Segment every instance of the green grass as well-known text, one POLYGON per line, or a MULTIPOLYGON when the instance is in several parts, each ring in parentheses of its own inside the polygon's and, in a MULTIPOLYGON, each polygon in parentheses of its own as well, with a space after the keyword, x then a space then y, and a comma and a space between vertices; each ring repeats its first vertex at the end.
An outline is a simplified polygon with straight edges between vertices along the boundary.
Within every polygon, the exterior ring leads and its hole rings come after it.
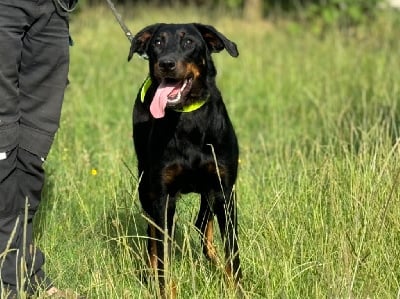
MULTIPOLYGON (((242 264, 244 273, 243 286, 249 298, 395 298, 400 296, 400 147, 400 118, 399 17, 386 14, 368 26, 347 32, 330 29, 321 37, 311 25, 298 25, 290 21, 250 24, 227 16, 215 18, 195 9, 168 10, 136 8, 124 11, 126 20, 133 33, 154 22, 185 22, 198 21, 212 24, 238 44, 240 56, 234 60, 225 51, 214 56, 219 73, 217 79, 240 141, 241 159, 238 183, 239 234, 242 264)), ((70 85, 66 94, 60 129, 46 165, 47 180, 42 207, 37 218, 37 242, 47 255, 46 270, 61 288, 70 287, 93 298, 153 298, 156 293, 153 283, 145 284, 140 278, 147 266, 144 261, 146 221, 142 214, 137 195, 136 161, 132 145, 131 111, 136 93, 147 74, 147 63, 137 57, 127 64, 129 44, 108 9, 85 10, 72 18, 71 29, 75 44, 71 49, 70 85)), ((199 200, 194 195, 183 198, 178 204, 176 242, 170 274, 178 285, 178 298, 231 298, 234 294, 225 286, 221 265, 211 266, 202 255, 199 239, 193 225, 199 200)))

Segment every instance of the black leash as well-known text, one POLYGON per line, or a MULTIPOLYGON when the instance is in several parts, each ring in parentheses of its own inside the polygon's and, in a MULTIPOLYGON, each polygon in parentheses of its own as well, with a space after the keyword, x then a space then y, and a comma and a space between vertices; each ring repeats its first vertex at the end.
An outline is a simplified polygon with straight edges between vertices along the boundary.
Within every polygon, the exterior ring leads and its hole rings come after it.
POLYGON ((121 16, 117 11, 114 5, 111 0, 106 0, 115 17, 126 36, 131 43, 134 38, 134 37, 132 33, 123 21, 121 16))

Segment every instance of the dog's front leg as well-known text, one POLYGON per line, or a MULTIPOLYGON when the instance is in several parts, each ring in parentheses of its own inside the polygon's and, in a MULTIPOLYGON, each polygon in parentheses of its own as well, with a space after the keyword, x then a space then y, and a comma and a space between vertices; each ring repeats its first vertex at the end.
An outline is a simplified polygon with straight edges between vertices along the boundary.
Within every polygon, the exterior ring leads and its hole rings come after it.
MULTIPOLYGON (((225 192, 225 197, 222 191, 216 196, 215 205, 215 211, 219 225, 222 239, 223 239, 225 252, 226 262, 225 269, 227 274, 233 281, 237 287, 242 276, 240 265, 239 252, 238 245, 237 224, 236 201, 236 195, 234 191, 230 192, 225 192)), ((225 190, 233 190, 233 188, 228 188, 225 190)))
POLYGON ((169 269, 169 261, 171 257, 171 248, 172 238, 173 220, 175 212, 175 199, 168 196, 163 196, 153 204, 152 212, 150 216, 151 220, 148 228, 149 242, 148 251, 150 259, 150 265, 154 271, 160 287, 160 293, 163 298, 175 298, 176 294, 176 286, 168 281, 169 269))
POLYGON ((213 201, 213 194, 210 192, 206 193, 201 193, 201 200, 199 212, 195 224, 200 233, 203 250, 204 255, 210 260, 217 263, 217 256, 215 248, 213 243, 214 235, 213 237, 214 231, 214 215, 212 211, 213 201))

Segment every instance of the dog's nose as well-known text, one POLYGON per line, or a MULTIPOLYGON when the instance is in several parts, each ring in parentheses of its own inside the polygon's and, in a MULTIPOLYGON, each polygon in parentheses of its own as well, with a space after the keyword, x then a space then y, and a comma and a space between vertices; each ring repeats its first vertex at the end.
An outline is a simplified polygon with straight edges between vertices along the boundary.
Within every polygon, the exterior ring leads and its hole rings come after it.
POLYGON ((176 62, 174 60, 170 59, 164 59, 159 61, 159 66, 162 71, 171 71, 175 69, 176 67, 176 62))

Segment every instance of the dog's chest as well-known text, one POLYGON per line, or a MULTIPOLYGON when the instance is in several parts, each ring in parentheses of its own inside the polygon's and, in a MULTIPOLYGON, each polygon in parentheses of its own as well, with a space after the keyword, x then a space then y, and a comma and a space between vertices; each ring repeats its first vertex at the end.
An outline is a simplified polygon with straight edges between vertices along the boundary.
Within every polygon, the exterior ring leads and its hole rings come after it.
POLYGON ((190 131, 182 132, 175 135, 168 145, 163 156, 164 165, 161 172, 163 181, 168 190, 172 193, 181 192, 181 193, 196 192, 201 192, 206 189, 210 189, 210 185, 218 184, 217 167, 213 157, 212 150, 213 146, 207 142, 208 140, 206 134, 198 130, 190 131))

